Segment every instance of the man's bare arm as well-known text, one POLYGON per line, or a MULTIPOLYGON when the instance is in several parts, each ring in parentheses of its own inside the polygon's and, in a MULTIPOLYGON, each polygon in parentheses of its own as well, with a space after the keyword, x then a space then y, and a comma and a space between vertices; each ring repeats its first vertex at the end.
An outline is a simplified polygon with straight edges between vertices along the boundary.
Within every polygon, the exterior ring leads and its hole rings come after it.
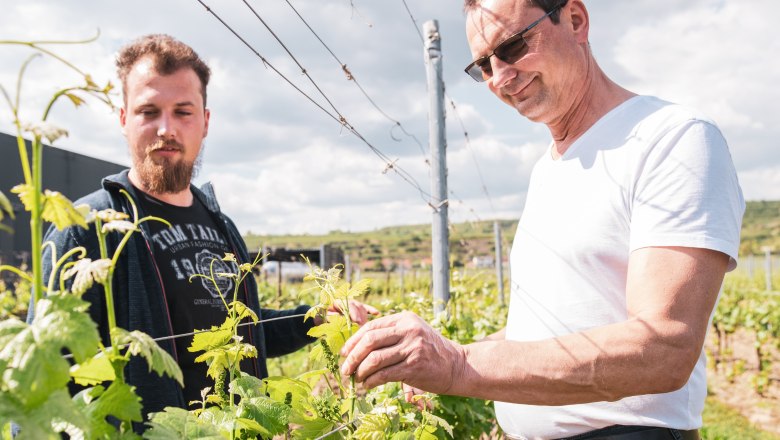
POLYGON ((709 320, 728 261, 727 255, 716 251, 693 248, 656 248, 637 249, 630 257, 627 287, 627 321, 549 340, 530 342, 492 340, 461 346, 440 336, 413 314, 402 314, 380 319, 365 326, 345 346, 343 351, 347 356, 342 369, 370 387, 390 381, 401 381, 427 391, 530 404, 557 405, 619 399, 626 396, 674 391, 685 384, 700 354, 709 320))
POLYGON ((506 328, 502 328, 502 329, 496 332, 491 334, 480 340, 474 342, 498 341, 500 341, 505 340, 506 328))

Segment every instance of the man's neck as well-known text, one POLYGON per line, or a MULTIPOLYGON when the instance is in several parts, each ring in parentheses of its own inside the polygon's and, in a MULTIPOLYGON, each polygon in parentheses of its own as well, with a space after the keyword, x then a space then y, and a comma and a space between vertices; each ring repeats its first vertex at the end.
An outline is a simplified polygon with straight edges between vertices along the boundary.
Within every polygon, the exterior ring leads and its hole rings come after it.
POLYGON ((143 192, 161 201, 175 206, 188 207, 192 205, 194 196, 189 186, 184 190, 174 193, 157 193, 149 190, 147 185, 145 185, 136 172, 134 168, 131 168, 128 177, 131 183, 137 188, 143 192))
POLYGON ((610 111, 636 94, 619 86, 605 75, 591 57, 591 64, 588 69, 587 76, 569 111, 559 119, 548 124, 555 144, 552 153, 553 159, 559 159, 577 139, 590 129, 595 123, 610 111))

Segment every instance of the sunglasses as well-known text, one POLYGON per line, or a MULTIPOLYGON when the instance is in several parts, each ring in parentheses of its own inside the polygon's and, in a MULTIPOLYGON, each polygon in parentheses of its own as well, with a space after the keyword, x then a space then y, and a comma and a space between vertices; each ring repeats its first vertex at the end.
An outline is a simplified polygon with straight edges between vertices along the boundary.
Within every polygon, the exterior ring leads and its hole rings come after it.
POLYGON ((563 2, 535 21, 521 31, 509 37, 495 47, 491 53, 485 56, 480 57, 471 63, 465 68, 465 72, 476 81, 481 82, 485 81, 493 75, 490 57, 494 56, 503 62, 509 64, 513 64, 522 58, 528 52, 528 45, 524 37, 525 34, 536 26, 546 18, 557 11, 567 3, 563 2))

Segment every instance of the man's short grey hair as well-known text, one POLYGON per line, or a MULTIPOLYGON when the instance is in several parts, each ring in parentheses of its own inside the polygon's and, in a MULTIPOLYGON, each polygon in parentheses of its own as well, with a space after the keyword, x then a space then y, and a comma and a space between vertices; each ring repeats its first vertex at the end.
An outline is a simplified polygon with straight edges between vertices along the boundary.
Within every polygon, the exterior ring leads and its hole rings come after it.
MULTIPOLYGON (((569 0, 514 0, 520 2, 526 2, 531 7, 537 7, 541 9, 546 13, 548 13, 557 7, 564 6, 569 0)), ((469 12, 477 8, 482 4, 482 0, 464 0, 464 11, 469 12)), ((551 20, 555 24, 559 23, 560 16, 559 15, 559 11, 557 11, 549 16, 551 20)))

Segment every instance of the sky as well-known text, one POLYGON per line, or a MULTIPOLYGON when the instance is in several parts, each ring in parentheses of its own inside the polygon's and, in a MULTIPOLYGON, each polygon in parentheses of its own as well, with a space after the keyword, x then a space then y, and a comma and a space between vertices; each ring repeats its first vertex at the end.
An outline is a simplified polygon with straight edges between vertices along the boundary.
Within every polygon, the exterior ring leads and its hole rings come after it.
MULTIPOLYGON (((529 122, 462 72, 471 59, 465 35, 461 0, 251 0, 202 0, 255 49, 249 49, 196 0, 0 0, 0 40, 82 40, 100 34, 95 42, 83 45, 47 46, 102 83, 109 81, 117 85, 116 104, 122 103, 113 63, 117 49, 140 35, 165 32, 192 46, 213 70, 208 96, 211 119, 201 170, 195 183, 213 182, 222 208, 244 233, 275 234, 317 234, 335 230, 362 231, 393 225, 431 222, 428 132, 428 90, 420 31, 424 22, 437 19, 441 38, 446 101, 447 164, 451 222, 520 218, 532 166, 551 142, 547 127, 529 122), (334 115, 333 105, 359 134, 413 182, 402 179, 369 146, 310 101, 304 93, 334 115), (298 87, 300 93, 261 61, 255 52, 298 87), (350 69, 356 81, 348 80, 335 56, 350 69), (313 84, 285 51, 289 50, 313 80, 313 84), (280 45, 262 22, 285 44, 280 45)), ((776 38, 770 19, 780 17, 780 4, 772 0, 641 0, 623 1, 585 0, 590 16, 590 45, 597 60, 608 76, 630 90, 698 108, 717 123, 726 137, 746 200, 780 200, 780 125, 775 122, 780 111, 780 39, 776 38)), ((57 147, 130 166, 130 157, 118 124, 118 113, 93 100, 77 109, 64 100, 55 107, 48 121, 68 129, 69 136, 53 144, 57 147)), ((39 58, 30 63, 22 87, 22 120, 39 121, 45 103, 57 89, 80 83, 79 77, 59 63, 39 58)), ((0 45, 0 85, 13 93, 19 68, 32 51, 24 46, 0 45)), ((0 99, 0 131, 14 134, 10 111, 0 99)))

